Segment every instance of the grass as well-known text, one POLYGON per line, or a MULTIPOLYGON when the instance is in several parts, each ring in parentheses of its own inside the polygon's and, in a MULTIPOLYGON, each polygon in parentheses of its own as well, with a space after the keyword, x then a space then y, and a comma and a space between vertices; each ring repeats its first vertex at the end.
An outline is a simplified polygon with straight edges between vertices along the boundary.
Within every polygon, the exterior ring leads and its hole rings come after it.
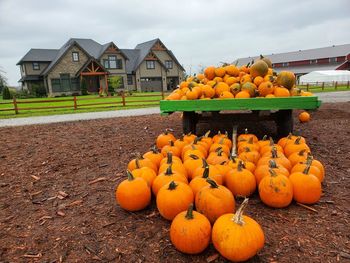
POLYGON ((0 119, 36 116, 42 116, 60 114, 66 114, 88 112, 129 109, 138 108, 150 107, 159 105, 159 101, 161 98, 161 92, 148 92, 146 93, 133 93, 133 95, 126 97, 126 106, 122 106, 122 98, 119 96, 107 97, 101 98, 96 95, 77 96, 77 110, 74 111, 73 96, 54 98, 44 98, 22 99, 17 100, 18 104, 17 105, 19 109, 19 114, 16 115, 14 110, 8 111, 1 111, 1 109, 9 108, 13 108, 12 100, 4 100, 0 97, 0 119), (45 107, 49 106, 66 106, 67 108, 44 109, 32 110, 20 109, 22 108, 45 107), (33 101, 39 101, 42 100, 52 100, 52 102, 27 103, 33 101), (107 103, 102 105, 87 105, 94 103, 107 103), (148 97, 140 97, 146 95, 148 97), (4 103, 11 103, 9 104, 2 104, 4 103))
MULTIPOLYGON (((343 86, 338 86, 336 90, 334 86, 325 86, 323 90, 321 86, 309 86, 309 91, 313 93, 329 92, 346 91, 350 91, 350 89, 345 85, 343 86)), ((297 86, 306 92, 306 88, 307 89, 305 85, 301 86, 297 86)))

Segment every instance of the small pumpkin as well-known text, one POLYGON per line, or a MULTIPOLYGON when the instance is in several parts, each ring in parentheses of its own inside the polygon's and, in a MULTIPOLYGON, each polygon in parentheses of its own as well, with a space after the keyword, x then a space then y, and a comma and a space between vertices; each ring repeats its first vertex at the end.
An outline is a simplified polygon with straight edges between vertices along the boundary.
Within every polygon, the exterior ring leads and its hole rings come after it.
POLYGON ((263 165, 264 164, 268 164, 270 160, 274 160, 278 165, 282 165, 284 167, 289 171, 291 170, 292 166, 290 162, 283 153, 279 152, 278 152, 276 148, 273 148, 271 151, 270 155, 266 155, 260 158, 258 162, 257 161, 257 166, 263 165))
POLYGON ((296 139, 299 139, 301 143, 306 143, 306 141, 304 137, 300 136, 296 136, 290 133, 287 137, 284 137, 279 140, 277 144, 279 144, 283 149, 287 144, 292 143, 294 143, 296 139))
POLYGON ((139 177, 144 179, 148 184, 151 188, 153 182, 157 175, 154 171, 154 170, 148 167, 142 167, 138 169, 135 169, 131 172, 132 174, 135 178, 139 177))
POLYGON ((263 248, 265 240, 264 233, 260 225, 253 219, 242 214, 248 202, 247 197, 241 205, 235 214, 230 213, 223 215, 218 218, 213 226, 212 233, 212 241, 214 246, 219 253, 228 260, 236 262, 241 261, 245 261, 251 258, 259 252, 263 248))
POLYGON ((304 149, 308 151, 310 151, 310 149, 306 143, 301 142, 301 137, 299 137, 292 143, 288 143, 284 148, 284 152, 287 158, 288 157, 293 153, 296 152, 298 152, 304 149))
POLYGON ((219 96, 218 98, 221 99, 230 99, 234 98, 234 95, 229 91, 223 91, 219 96))
POLYGON ((253 137, 253 141, 254 143, 258 142, 258 139, 256 135, 249 133, 247 127, 244 131, 244 133, 239 135, 237 138, 238 143, 242 141, 247 141, 251 138, 249 137, 253 137))
POLYGON ((186 160, 183 164, 183 165, 185 168, 187 173, 187 177, 191 180, 196 169, 202 165, 202 159, 194 155, 189 155, 190 158, 186 160))
POLYGON ((217 183, 221 185, 223 184, 224 176, 223 176, 215 165, 209 165, 203 157, 202 162, 203 162, 201 167, 198 167, 193 174, 192 179, 193 180, 197 177, 204 177, 204 174, 207 173, 210 178, 214 179, 217 183))
POLYGON ((310 114, 308 112, 304 111, 302 112, 298 115, 298 117, 300 122, 302 123, 309 122, 310 120, 310 114))
POLYGON ((151 148, 150 151, 149 151, 144 154, 143 153, 143 158, 146 158, 150 160, 159 168, 161 160, 163 159, 163 156, 155 146, 151 148))
POLYGON ((117 202, 122 208, 128 211, 138 211, 143 209, 148 206, 151 200, 151 192, 150 188, 145 180, 141 178, 135 178, 131 172, 127 171, 128 178, 120 183, 116 189, 115 193, 117 202))
POLYGON ((257 60, 250 68, 250 73, 253 78, 257 77, 258 76, 264 77, 268 72, 268 66, 265 61, 261 60, 257 60))
MULTIPOLYGON (((209 185, 209 182, 208 184, 207 180, 209 177, 209 167, 207 166, 202 175, 203 176, 197 176, 193 178, 189 184, 194 194, 195 197, 199 191, 204 187, 209 185)), ((217 183, 215 179, 211 178, 213 180, 217 183)))
POLYGON ((256 94, 257 89, 256 85, 250 82, 245 82, 247 83, 242 84, 241 90, 244 91, 248 92, 250 95, 250 97, 255 97, 255 92, 256 94))
POLYGON ((165 173, 163 173, 157 176, 154 180, 152 186, 152 191, 156 197, 161 187, 172 181, 176 181, 186 183, 184 184, 188 184, 188 181, 185 175, 182 174, 172 170, 171 167, 172 166, 169 166, 165 173))
POLYGON ((256 164, 260 158, 260 153, 257 151, 249 149, 251 148, 245 147, 243 151, 238 155, 239 158, 244 161, 248 161, 253 163, 256 164))
POLYGON ((303 149, 297 152, 292 153, 288 158, 290 161, 292 165, 293 166, 301 162, 302 162, 306 161, 309 151, 308 153, 307 149, 303 149))
POLYGON ((284 87, 277 86, 273 88, 275 89, 274 90, 273 95, 276 97, 290 97, 290 93, 288 89, 284 87))
POLYGON ((227 74, 231 75, 232 76, 237 77, 239 74, 239 69, 234 65, 227 65, 225 68, 227 74))
POLYGON ((260 55, 260 60, 262 60, 267 64, 269 69, 272 69, 272 62, 269 58, 265 57, 262 55, 260 55))
POLYGON ((244 99, 245 98, 249 98, 251 97, 249 93, 250 92, 245 91, 242 91, 238 92, 235 96, 235 98, 239 99, 240 98, 244 99))
POLYGON ((185 134, 182 139, 188 144, 193 143, 194 141, 197 137, 194 133, 193 135, 190 131, 190 133, 185 134))
POLYGON ((174 135, 168 130, 165 130, 165 132, 159 135, 156 139, 156 144, 158 148, 158 149, 162 149, 164 146, 169 144, 169 141, 173 141, 173 143, 176 139, 174 135))
POLYGON ((217 151, 211 152, 208 157, 207 160, 208 164, 217 165, 215 164, 220 164, 220 163, 228 161, 228 156, 227 154, 223 152, 221 148, 218 148, 217 151))
POLYGON ((258 87, 258 91, 259 95, 260 96, 264 97, 270 94, 273 94, 274 93, 274 89, 273 84, 269 81, 264 81, 266 82, 262 82, 258 87))
POLYGON ((138 169, 142 167, 148 167, 152 169, 157 173, 158 172, 158 168, 157 168, 156 164, 155 164, 149 159, 141 157, 143 156, 139 156, 134 159, 133 159, 129 162, 127 168, 129 169, 127 170, 133 171, 134 169, 138 169))
POLYGON ((185 211, 190 204, 194 202, 194 196, 191 188, 186 184, 182 182, 176 181, 171 181, 160 188, 160 189, 157 195, 156 202, 158 210, 162 217, 168 220, 173 220, 180 212, 185 211))
POLYGON ((290 174, 288 170, 283 166, 276 163, 275 160, 271 159, 268 164, 264 164, 257 167, 254 172, 254 175, 256 179, 257 183, 258 186, 260 182, 264 177, 269 175, 270 174, 269 170, 271 169, 272 170, 276 173, 286 175, 284 176, 289 177, 290 174))
POLYGON ((224 214, 231 212, 235 210, 235 201, 233 196, 229 189, 221 185, 216 184, 214 180, 208 179, 206 180, 210 185, 202 188, 197 194, 195 198, 195 203, 197 211, 205 215, 209 220, 213 224, 218 217, 224 214))
POLYGON ((321 195, 322 189, 320 180, 314 175, 309 173, 309 171, 311 164, 309 164, 303 172, 296 172, 291 174, 289 178, 292 184, 293 188, 293 196, 294 200, 300 203, 305 204, 313 204, 319 201, 321 195))
POLYGON ((206 249, 209 244, 211 237, 211 226, 209 220, 205 216, 200 213, 193 211, 193 203, 191 203, 188 208, 188 210, 180 213, 175 217, 171 224, 170 229, 170 239, 172 243, 176 249, 183 253, 190 254, 196 254, 200 253, 206 249))
POLYGON ((313 157, 310 155, 308 155, 307 159, 303 162, 301 162, 297 164, 295 164, 291 170, 291 173, 300 172, 304 171, 309 164, 310 167, 308 172, 311 174, 312 174, 317 177, 320 181, 322 183, 324 179, 324 172, 317 166, 312 164, 313 162, 313 157))
POLYGON ((168 152, 171 152, 173 156, 175 156, 180 157, 181 153, 181 152, 179 148, 175 146, 173 141, 169 141, 169 145, 165 145, 161 150, 162 155, 165 157, 166 157, 168 152))
POLYGON ((223 93, 224 91, 228 91, 228 92, 230 91, 230 87, 224 82, 219 82, 215 87, 215 93, 218 98, 222 92, 223 93))
POLYGON ((256 187, 256 180, 254 175, 249 170, 245 169, 242 161, 239 161, 239 163, 236 169, 232 169, 232 170, 228 172, 227 176, 225 178, 226 187, 232 192, 234 196, 242 196, 247 197, 251 195, 255 191, 256 187))
POLYGON ((224 67, 219 67, 215 68, 215 75, 218 77, 224 77, 226 73, 226 71, 224 67))
POLYGON ((291 183, 288 178, 284 175, 276 172, 270 168, 269 175, 264 177, 259 184, 258 191, 259 189, 259 195, 263 203, 269 206, 276 208, 281 208, 286 207, 292 202, 293 198, 293 188, 291 183))
POLYGON ((205 77, 209 80, 213 80, 215 76, 215 68, 214 66, 210 66, 206 68, 205 67, 204 73, 205 77))
POLYGON ((281 71, 277 76, 277 77, 276 81, 277 85, 283 86, 285 88, 289 90, 292 89, 295 84, 296 79, 294 73, 289 71, 281 71))

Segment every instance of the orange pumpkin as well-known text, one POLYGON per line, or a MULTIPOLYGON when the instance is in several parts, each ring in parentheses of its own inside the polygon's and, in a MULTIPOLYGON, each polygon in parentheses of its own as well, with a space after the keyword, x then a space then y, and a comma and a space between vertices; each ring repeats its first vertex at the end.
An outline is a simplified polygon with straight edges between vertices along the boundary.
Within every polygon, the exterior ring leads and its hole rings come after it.
POLYGON ((230 86, 230 91, 235 97, 241 90, 241 85, 239 83, 235 83, 231 85, 230 86))
POLYGON ((150 188, 145 180, 141 178, 135 178, 128 170, 128 178, 120 183, 117 188, 115 193, 117 202, 122 208, 128 211, 138 211, 143 209, 148 206, 151 200, 151 193, 150 188))
POLYGON ((209 80, 213 80, 215 76, 215 68, 214 66, 210 66, 206 68, 205 67, 204 73, 205 77, 209 80))
POLYGON ((274 88, 274 93, 273 93, 275 97, 289 97, 290 95, 290 93, 288 89, 283 87, 277 86, 275 87, 274 88))
POLYGON ((218 218, 213 226, 212 233, 212 241, 215 248, 221 255, 231 261, 237 262, 240 261, 245 261, 251 258, 259 252, 264 246, 265 239, 263 231, 260 225, 253 219, 247 216, 243 215, 243 211, 249 200, 245 199, 235 214, 230 213, 223 215, 218 218))
POLYGON ((258 76, 254 78, 253 82, 258 88, 260 84, 264 82, 264 78, 260 76, 258 76))
POLYGON ((191 188, 186 184, 182 182, 176 181, 172 181, 162 186, 157 195, 156 202, 158 210, 162 217, 168 220, 173 220, 180 212, 185 211, 188 207, 194 200, 194 196, 191 188))
POLYGON ((202 165, 202 159, 194 155, 189 155, 190 158, 186 160, 183 164, 183 165, 185 168, 187 173, 187 177, 191 180, 194 172, 196 169, 202 165))
POLYGON ((156 140, 156 144, 158 148, 158 149, 162 149, 164 146, 169 144, 169 141, 173 141, 173 143, 176 139, 174 135, 170 132, 167 129, 166 131, 158 136, 156 140))
POLYGON ((183 253, 190 254, 196 254, 200 253, 206 249, 209 244, 211 237, 211 226, 209 220, 205 216, 200 213, 193 211, 193 203, 191 203, 188 208, 188 210, 180 213, 175 217, 171 224, 170 229, 170 239, 172 243, 176 249, 183 253))
POLYGON ((308 153, 307 149, 303 149, 298 152, 295 152, 291 154, 288 158, 290 161, 292 166, 296 165, 298 163, 306 161, 309 151, 308 153))
POLYGON ((226 73, 226 71, 224 67, 217 67, 219 68, 215 68, 215 75, 218 77, 224 77, 226 73))
POLYGON ((138 158, 133 159, 129 162, 127 167, 129 171, 134 171, 132 170, 138 169, 142 167, 148 167, 152 169, 157 173, 158 171, 158 169, 156 165, 150 160, 146 158, 140 157, 136 157, 138 158))
POLYGON ((289 90, 292 89, 295 84, 296 79, 294 73, 289 71, 281 71, 277 76, 277 77, 276 81, 277 85, 283 86, 285 88, 289 90))
POLYGON ((299 137, 292 143, 288 143, 284 148, 284 152, 287 158, 288 157, 292 154, 292 153, 301 151, 301 150, 305 149, 305 150, 310 152, 310 149, 306 143, 302 143, 301 141, 301 137, 299 137))
POLYGON ((253 137, 253 141, 254 143, 258 142, 258 140, 257 136, 248 132, 248 129, 245 129, 244 133, 239 135, 237 138, 237 141, 238 143, 242 141, 249 141, 250 138, 253 137))
POLYGON ((210 153, 207 159, 208 164, 216 165, 217 164, 222 164, 220 163, 224 162, 228 161, 228 156, 227 154, 223 152, 221 148, 217 149, 219 150, 210 153))
POLYGON ((299 139, 301 143, 306 143, 306 142, 305 138, 301 136, 297 136, 293 135, 291 133, 286 137, 284 137, 279 140, 278 143, 283 149, 287 144, 295 142, 296 139, 301 138, 299 139))
POLYGON ((234 98, 234 95, 229 91, 224 91, 219 95, 219 99, 230 99, 234 98))
POLYGON ((146 158, 150 160, 159 168, 161 160, 163 159, 163 156, 156 147, 153 147, 149 150, 151 151, 146 152, 143 156, 143 158, 146 158))
POLYGON ((269 206, 276 208, 281 208, 286 207, 292 202, 293 198, 293 188, 291 183, 285 175, 277 173, 271 169, 269 171, 269 175, 264 177, 259 184, 258 191, 259 189, 259 195, 263 203, 269 206))
POLYGON ((149 187, 151 187, 153 182, 157 175, 154 170, 148 167, 142 167, 138 169, 135 169, 131 172, 132 174, 135 178, 139 177, 144 179, 147 183, 149 187))
POLYGON ((268 65, 262 60, 257 60, 250 68, 250 73, 253 78, 257 77, 258 76, 264 77, 268 72, 268 65))
POLYGON ((308 173, 311 174, 312 174, 317 177, 320 181, 322 183, 324 179, 324 173, 318 166, 314 165, 313 164, 313 157, 310 155, 308 155, 307 159, 303 162, 298 163, 294 165, 291 171, 291 173, 300 172, 304 171, 309 165, 310 167, 308 173))
MULTIPOLYGON (((204 187, 209 185, 209 182, 208 184, 207 180, 209 177, 209 167, 206 167, 203 172, 202 176, 195 176, 191 181, 189 184, 194 194, 194 196, 204 187)), ((209 178, 215 181, 217 183, 215 179, 211 178, 209 178)))
POLYGON ((256 164, 260 158, 260 153, 257 151, 249 149, 251 148, 245 147, 242 152, 238 155, 239 158, 244 161, 248 161, 253 163, 256 164))
POLYGON ((300 122, 302 123, 309 122, 310 120, 310 114, 308 112, 304 111, 305 112, 301 112, 298 116, 300 122))
POLYGON ((236 169, 231 170, 227 175, 225 178, 225 182, 228 189, 232 192, 234 196, 242 196, 247 197, 251 195, 255 191, 256 187, 256 180, 254 175, 248 170, 243 167, 243 163, 240 161, 236 169))
POLYGON ((188 184, 188 180, 187 180, 186 176, 178 172, 172 170, 170 165, 169 167, 166 171, 166 172, 159 175, 154 179, 152 186, 152 191, 156 197, 157 195, 159 190, 165 185, 172 181, 176 181, 186 183, 184 184, 188 184))
POLYGON ((165 145, 161 150, 162 155, 165 157, 166 157, 168 152, 171 152, 173 156, 175 156, 180 157, 181 153, 180 149, 179 148, 175 146, 173 140, 172 142, 171 140, 169 145, 165 145))
POLYGON ((207 178, 207 182, 211 185, 202 188, 197 194, 195 198, 195 203, 197 211, 205 215, 209 220, 213 224, 218 217, 222 215, 230 212, 235 210, 235 201, 233 196, 231 192, 225 187, 221 185, 216 184, 213 180, 207 178))
POLYGON ((232 65, 229 65, 225 67, 225 69, 226 73, 232 76, 237 77, 239 74, 239 70, 236 66, 232 65))
POLYGON ((262 82, 258 87, 258 92, 260 96, 264 97, 270 94, 273 94, 274 93, 274 89, 273 84, 269 81, 264 81, 266 82, 262 82))
POLYGON ((214 88, 209 85, 204 85, 202 88, 202 92, 205 98, 213 98, 215 96, 215 92, 214 88))
POLYGON ((268 156, 264 156, 260 158, 256 165, 259 166, 264 164, 268 164, 270 160, 274 160, 278 165, 282 165, 284 167, 289 171, 290 171, 292 167, 290 162, 282 153, 277 151, 277 149, 273 148, 270 155, 268 156))
POLYGON ((246 91, 242 91, 238 92, 235 96, 235 98, 250 98, 250 94, 246 91))
POLYGON ((269 170, 271 170, 278 174, 281 174, 287 176, 285 177, 289 177, 290 173, 289 172, 286 168, 281 165, 277 165, 277 164, 273 159, 268 161, 270 162, 267 164, 262 165, 258 166, 257 167, 254 172, 254 175, 256 179, 257 184, 258 186, 260 182, 264 177, 269 175, 270 174, 269 170))
POLYGON ((218 98, 222 92, 227 91, 229 92, 230 91, 230 87, 224 82, 220 82, 215 86, 214 90, 215 88, 215 93, 218 98))
POLYGON ((215 180, 218 184, 222 185, 223 183, 223 177, 224 177, 216 167, 216 166, 208 164, 205 159, 202 159, 203 164, 202 165, 202 166, 197 168, 193 174, 192 179, 193 180, 197 177, 202 177, 206 178, 205 176, 206 172, 210 178, 215 180))

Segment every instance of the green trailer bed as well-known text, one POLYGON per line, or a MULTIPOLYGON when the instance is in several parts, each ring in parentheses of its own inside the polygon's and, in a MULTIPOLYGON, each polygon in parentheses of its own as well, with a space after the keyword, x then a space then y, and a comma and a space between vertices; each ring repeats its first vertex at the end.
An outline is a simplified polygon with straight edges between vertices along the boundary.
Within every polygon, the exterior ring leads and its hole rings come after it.
MULTIPOLYGON (((208 119, 208 113, 215 115, 215 119, 223 120, 224 119, 219 117, 220 111, 230 111, 234 110, 245 111, 251 111, 252 113, 249 118, 245 113, 244 120, 251 119, 249 120, 260 121, 270 119, 274 120, 277 125, 279 135, 284 136, 293 130, 292 109, 315 110, 321 105, 321 102, 317 96, 307 96, 303 97, 299 96, 294 97, 278 98, 269 98, 225 99, 195 100, 175 100, 177 101, 164 100, 160 101, 160 110, 162 115, 166 115, 175 112, 183 112, 183 129, 184 133, 195 132, 197 123, 202 119, 208 119), (270 112, 271 113, 267 116, 266 112, 270 112), (263 112, 265 114, 259 114, 263 112)), ((235 113, 230 115, 225 114, 225 120, 233 121, 241 119, 242 114, 235 113)))

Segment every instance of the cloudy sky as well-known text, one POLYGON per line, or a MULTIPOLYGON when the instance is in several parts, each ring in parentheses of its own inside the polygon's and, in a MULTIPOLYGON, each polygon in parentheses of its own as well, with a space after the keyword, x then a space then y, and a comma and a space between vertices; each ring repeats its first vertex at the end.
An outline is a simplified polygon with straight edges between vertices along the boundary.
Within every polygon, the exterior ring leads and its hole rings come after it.
POLYGON ((6 74, 9 84, 16 85, 20 76, 19 69, 16 64, 30 48, 60 48, 70 37, 83 38, 91 38, 100 43, 113 41, 120 48, 133 48, 138 44, 158 37, 171 50, 189 73, 194 72, 203 66, 229 62, 241 57, 290 51, 350 43, 350 0, 337 0, 329 1, 319 0, 289 1, 267 0, 263 1, 209 0, 98 0, 0 0, 0 67, 6 74))

